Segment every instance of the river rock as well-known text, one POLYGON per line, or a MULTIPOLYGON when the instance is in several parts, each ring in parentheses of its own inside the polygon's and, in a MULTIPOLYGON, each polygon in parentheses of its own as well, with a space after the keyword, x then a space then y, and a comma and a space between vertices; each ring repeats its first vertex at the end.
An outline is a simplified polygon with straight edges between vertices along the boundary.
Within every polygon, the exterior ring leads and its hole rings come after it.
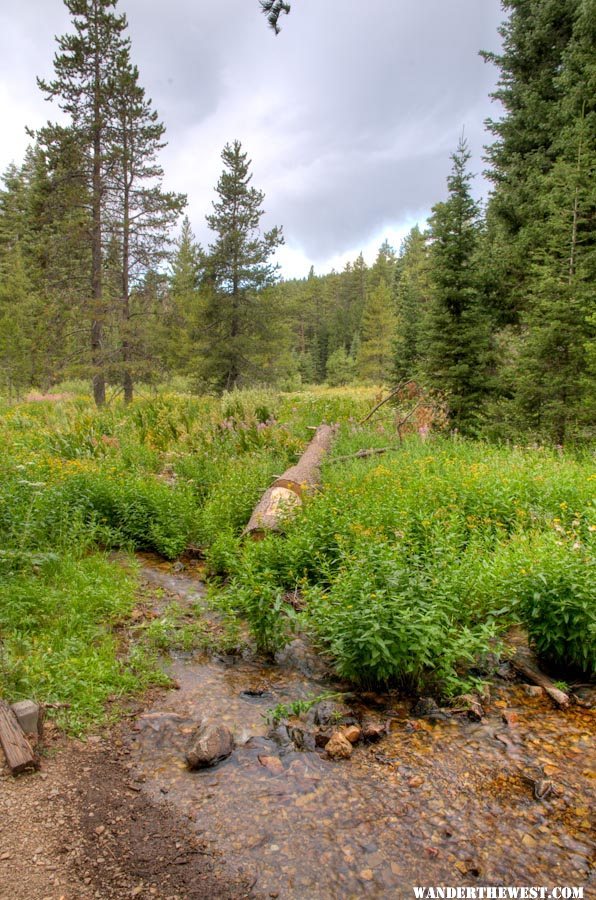
POLYGON ((328 756, 332 759, 347 759, 351 757, 353 751, 353 747, 349 740, 340 732, 335 732, 325 746, 325 750, 328 756))
POLYGON ((416 717, 434 716, 440 713, 439 707, 433 697, 421 697, 416 703, 412 710, 411 714, 416 717))
POLYGON ((300 638, 296 638, 275 654, 275 662, 281 667, 294 669, 300 672, 307 677, 324 677, 328 672, 328 664, 309 646, 307 642, 300 638))
POLYGON ((528 696, 533 698, 542 697, 544 693, 543 688, 539 686, 535 685, 523 685, 524 693, 528 696))
POLYGON ((387 732, 387 722, 374 718, 367 718, 363 720, 361 730, 363 739, 368 742, 373 743, 379 741, 387 732))
POLYGON ((284 771, 283 765, 279 757, 268 755, 259 755, 258 759, 261 765, 274 775, 282 774, 284 771))
POLYGON ((346 722, 346 720, 350 720, 355 721, 352 711, 346 704, 341 703, 331 700, 322 700, 311 708, 307 717, 307 721, 312 722, 316 725, 324 727, 346 722))
POLYGON ((342 728, 342 733, 351 744, 357 743, 360 739, 362 735, 362 731, 360 727, 356 725, 349 725, 342 728))
POLYGON ((455 699, 454 704, 455 706, 465 708, 468 718, 474 721, 480 721, 484 715, 484 710, 477 697, 472 694, 464 694, 455 699))
POLYGON ((206 723, 199 726, 191 740, 186 755, 187 765, 192 769, 199 769, 213 766, 229 756, 233 752, 234 742, 233 736, 229 729, 223 725, 206 723))
POLYGON ((298 750, 314 751, 316 747, 315 735, 303 727, 295 725, 289 725, 288 728, 289 735, 295 746, 298 750))

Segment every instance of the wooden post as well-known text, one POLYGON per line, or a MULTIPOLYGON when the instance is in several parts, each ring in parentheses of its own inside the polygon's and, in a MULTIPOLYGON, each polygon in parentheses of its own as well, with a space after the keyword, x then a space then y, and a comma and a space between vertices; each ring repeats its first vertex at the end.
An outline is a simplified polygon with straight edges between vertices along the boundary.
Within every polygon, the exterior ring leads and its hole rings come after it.
POLYGON ((30 768, 37 768, 38 763, 33 751, 22 730, 13 711, 5 701, 0 700, 0 740, 9 768, 14 776, 30 768))
POLYGON ((296 465, 289 468, 279 477, 263 495, 253 512, 243 534, 257 540, 262 539, 269 531, 280 531, 284 518, 302 504, 302 498, 304 493, 314 489, 319 483, 321 461, 329 450, 338 426, 320 425, 305 451, 296 465))

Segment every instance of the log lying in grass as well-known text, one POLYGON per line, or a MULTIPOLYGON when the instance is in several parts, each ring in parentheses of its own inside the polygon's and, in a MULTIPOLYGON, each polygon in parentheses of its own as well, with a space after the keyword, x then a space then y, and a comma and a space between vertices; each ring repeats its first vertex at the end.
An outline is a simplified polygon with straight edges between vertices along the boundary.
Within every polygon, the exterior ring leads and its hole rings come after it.
POLYGON ((531 655, 518 649, 511 661, 512 666, 523 676, 532 683, 543 688, 548 695, 559 708, 566 708, 569 706, 569 696, 564 692, 557 688, 553 682, 546 675, 540 671, 531 655))
POLYGON ((255 508, 243 534, 258 541, 270 531, 279 531, 285 518, 301 505, 303 494, 316 488, 319 483, 321 462, 329 450, 338 427, 323 424, 317 427, 316 431, 306 450, 295 465, 285 471, 266 491, 255 508))
POLYGON ((33 751, 12 710, 5 701, 0 700, 0 740, 7 762, 12 774, 16 775, 28 769, 37 768, 37 760, 33 751))

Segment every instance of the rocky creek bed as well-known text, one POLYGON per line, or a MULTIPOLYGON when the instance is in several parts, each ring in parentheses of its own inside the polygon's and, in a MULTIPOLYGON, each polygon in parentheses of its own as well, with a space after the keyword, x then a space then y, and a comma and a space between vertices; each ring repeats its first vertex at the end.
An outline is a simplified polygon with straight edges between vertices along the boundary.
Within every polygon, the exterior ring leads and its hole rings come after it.
MULTIPOLYGON (((132 779, 153 802, 166 801, 188 819, 206 844, 225 857, 229 866, 259 894, 291 900, 301 898, 412 897, 412 885, 593 885, 593 844, 590 815, 595 806, 593 716, 589 690, 582 705, 557 711, 543 692, 506 679, 496 680, 480 720, 417 707, 393 694, 346 698, 357 722, 376 723, 387 732, 378 742, 358 741, 348 761, 333 761, 316 742, 307 720, 271 727, 271 709, 346 687, 330 680, 301 652, 287 653, 277 666, 235 657, 210 658, 202 654, 173 656, 167 669, 179 687, 159 697, 121 736, 132 779), (201 721, 228 727, 234 736, 234 753, 214 767, 190 772, 185 757, 192 736, 201 721)), ((201 594, 201 583, 188 575, 145 563, 143 577, 185 600, 196 600, 201 594)))

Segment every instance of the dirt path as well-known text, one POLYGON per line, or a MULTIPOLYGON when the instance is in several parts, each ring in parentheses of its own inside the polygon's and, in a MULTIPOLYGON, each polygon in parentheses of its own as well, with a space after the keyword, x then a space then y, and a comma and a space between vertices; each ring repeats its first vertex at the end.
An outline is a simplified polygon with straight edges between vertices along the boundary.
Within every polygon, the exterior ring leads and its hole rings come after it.
POLYGON ((140 791, 140 784, 132 782, 124 751, 104 738, 84 743, 55 737, 50 730, 41 772, 14 779, 5 768, 0 770, 0 899, 14 900, 107 900, 133 897, 178 900, 255 897, 247 884, 229 875, 223 861, 204 845, 187 821, 164 803, 155 804, 140 791))

